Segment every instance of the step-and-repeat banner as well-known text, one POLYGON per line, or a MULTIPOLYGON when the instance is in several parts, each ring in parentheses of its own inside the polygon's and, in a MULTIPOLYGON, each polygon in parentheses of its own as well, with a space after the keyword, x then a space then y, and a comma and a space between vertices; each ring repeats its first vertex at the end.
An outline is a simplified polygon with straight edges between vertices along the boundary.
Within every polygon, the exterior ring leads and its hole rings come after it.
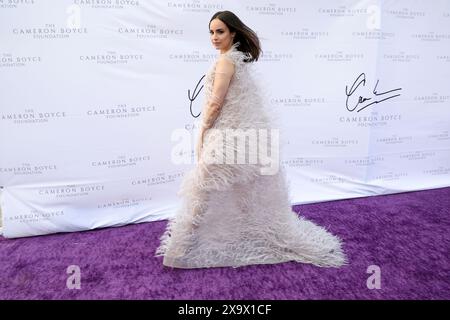
POLYGON ((260 36, 264 56, 254 66, 261 77, 273 114, 281 120, 282 165, 286 170, 293 204, 315 202, 450 186, 450 0, 356 1, 237 1, 176 0, 172 1, 128 0, 0 0, 0 178, 3 233, 5 237, 18 237, 89 229, 165 219, 174 214, 180 200, 176 193, 184 173, 194 166, 194 151, 200 112, 204 102, 204 75, 218 54, 210 43, 208 23, 215 11, 232 10, 260 36))

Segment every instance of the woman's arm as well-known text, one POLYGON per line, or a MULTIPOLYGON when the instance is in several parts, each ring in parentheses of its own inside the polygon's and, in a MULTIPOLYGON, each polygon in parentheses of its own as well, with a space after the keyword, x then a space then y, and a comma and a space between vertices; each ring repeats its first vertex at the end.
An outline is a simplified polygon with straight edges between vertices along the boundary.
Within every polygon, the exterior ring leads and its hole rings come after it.
POLYGON ((207 102, 204 109, 205 113, 203 117, 202 128, 208 129, 212 127, 215 121, 218 116, 229 87, 230 82, 232 77, 234 73, 234 66, 233 62, 226 58, 222 57, 218 61, 216 65, 215 74, 213 85, 212 93, 210 98, 207 102))
POLYGON ((231 79, 235 71, 234 65, 232 61, 225 57, 221 57, 218 61, 216 65, 214 78, 213 87, 210 99, 207 101, 203 110, 204 113, 201 127, 200 132, 199 144, 197 148, 198 157, 203 143, 203 138, 205 133, 208 129, 212 127, 219 114, 228 90, 231 79))

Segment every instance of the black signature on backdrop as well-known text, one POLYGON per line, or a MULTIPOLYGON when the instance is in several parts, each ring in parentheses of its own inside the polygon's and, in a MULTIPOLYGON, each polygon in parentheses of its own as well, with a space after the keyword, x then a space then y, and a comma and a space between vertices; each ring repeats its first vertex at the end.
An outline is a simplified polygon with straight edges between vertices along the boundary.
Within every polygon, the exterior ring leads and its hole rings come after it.
POLYGON ((358 106, 361 108, 356 112, 359 112, 373 104, 377 104, 389 99, 396 97, 401 95, 399 94, 394 94, 390 96, 383 96, 391 93, 395 91, 399 91, 403 88, 398 88, 379 93, 377 92, 377 88, 379 80, 378 79, 373 90, 373 93, 376 97, 368 97, 370 98, 359 96, 356 104, 351 110, 349 107, 349 99, 355 92, 361 84, 365 87, 366 82, 365 73, 361 73, 354 82, 351 87, 349 92, 347 85, 346 88, 346 93, 347 97, 346 102, 346 107, 348 111, 353 112, 358 106), (378 96, 382 96, 380 100, 376 100, 372 102, 365 105, 360 106, 359 105, 365 102, 377 97, 378 96))
MULTIPOLYGON (((356 79, 349 90, 347 85, 346 88, 346 107, 348 111, 352 112, 359 107, 358 112, 359 112, 373 104, 377 104, 387 100, 401 95, 399 94, 392 94, 393 92, 402 90, 402 88, 398 88, 390 90, 383 92, 377 92, 377 88, 379 81, 378 79, 373 90, 373 94, 377 97, 378 96, 383 96, 378 100, 374 100, 374 101, 364 105, 360 105, 367 101, 371 101, 374 97, 367 97, 359 96, 356 104, 351 108, 349 106, 349 102, 350 98, 354 95, 361 83, 364 87, 366 84, 366 78, 365 73, 361 73, 356 79), (384 96, 390 93, 390 96, 384 96)), ((203 84, 199 89, 199 85, 206 75, 203 75, 198 81, 192 93, 190 89, 188 89, 188 98, 190 102, 190 112, 193 117, 196 118, 200 117, 201 112, 196 115, 193 112, 192 107, 193 103, 200 93, 204 86, 203 84)))
POLYGON ((201 91, 203 89, 204 85, 201 86, 199 90, 198 87, 200 83, 206 75, 203 75, 197 83, 194 90, 193 91, 192 96, 189 88, 188 91, 188 98, 190 101, 190 111, 191 115, 195 118, 197 118, 200 116, 201 112, 197 115, 194 115, 192 108, 193 101, 195 101, 195 100, 201 91), (198 93, 197 91, 198 88, 198 93))

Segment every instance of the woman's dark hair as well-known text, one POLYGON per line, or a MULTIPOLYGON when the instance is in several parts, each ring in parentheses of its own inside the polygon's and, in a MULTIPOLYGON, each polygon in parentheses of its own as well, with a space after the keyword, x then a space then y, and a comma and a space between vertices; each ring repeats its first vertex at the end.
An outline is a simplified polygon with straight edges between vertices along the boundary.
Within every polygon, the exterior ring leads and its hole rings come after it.
POLYGON ((229 11, 219 11, 214 14, 211 19, 209 24, 216 18, 222 21, 229 28, 230 32, 235 32, 235 36, 233 40, 233 44, 239 41, 239 44, 236 49, 245 53, 249 53, 251 57, 244 60, 246 62, 250 62, 257 61, 259 57, 261 52, 262 52, 259 39, 255 32, 244 24, 233 12, 229 11))

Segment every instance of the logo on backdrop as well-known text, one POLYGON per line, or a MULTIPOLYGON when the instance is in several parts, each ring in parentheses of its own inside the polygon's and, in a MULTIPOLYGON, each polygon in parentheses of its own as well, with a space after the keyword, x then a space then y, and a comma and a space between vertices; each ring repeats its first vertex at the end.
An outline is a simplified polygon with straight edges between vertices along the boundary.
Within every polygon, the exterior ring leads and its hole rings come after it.
POLYGON ((382 137, 378 138, 375 140, 377 144, 380 144, 388 146, 393 145, 398 145, 406 143, 410 143, 413 142, 413 136, 410 135, 406 136, 398 136, 394 134, 394 135, 382 137))
POLYGON ((81 7, 85 7, 93 9, 123 9, 131 7, 139 7, 140 5, 139 1, 135 0, 108 0, 94 1, 78 0, 74 0, 74 5, 80 6, 81 7))
POLYGON ((438 32, 431 31, 427 33, 414 33, 410 36, 415 39, 422 41, 429 42, 439 42, 442 40, 446 41, 450 40, 450 33, 438 32))
POLYGON ((58 170, 56 164, 35 164, 33 165, 29 163, 24 163, 20 165, 22 166, 12 167, 0 167, 0 174, 12 174, 17 176, 26 175, 40 175, 49 173, 49 172, 58 170))
POLYGON ((149 155, 137 156, 130 156, 122 155, 117 157, 117 159, 110 159, 96 160, 91 162, 91 166, 96 168, 105 167, 109 169, 111 169, 123 167, 136 166, 138 163, 143 162, 147 162, 152 160, 150 156, 149 155))
POLYGON ((311 96, 307 97, 297 94, 292 95, 294 96, 285 96, 287 97, 281 96, 275 97, 270 100, 271 104, 280 107, 303 107, 322 104, 323 105, 327 102, 325 98, 326 97, 321 96, 313 97, 311 96))
POLYGON ((212 1, 204 1, 195 0, 191 1, 167 1, 167 7, 174 10, 178 10, 183 12, 196 13, 210 13, 213 11, 219 11, 224 9, 223 4, 211 2, 212 1))
POLYGON ((421 102, 425 104, 434 103, 448 103, 448 102, 450 99, 450 95, 446 94, 440 94, 439 92, 435 92, 432 94, 428 95, 414 96, 414 101, 417 102, 421 102))
POLYGON ((79 57, 80 61, 89 63, 106 64, 127 64, 134 61, 141 61, 144 59, 144 55, 140 54, 126 53, 120 53, 113 51, 106 51, 105 53, 89 54, 80 55, 79 57))
POLYGON ((35 223, 47 220, 52 220, 53 218, 57 218, 65 215, 64 210, 59 210, 45 211, 33 209, 29 209, 31 210, 27 212, 21 212, 17 214, 9 216, 6 216, 3 218, 10 222, 29 223, 35 223))
POLYGON ((388 9, 383 11, 383 14, 388 15, 386 16, 391 15, 396 18, 401 19, 410 19, 408 20, 414 19, 418 17, 425 17, 426 15, 425 11, 413 10, 409 9, 405 7, 401 9, 388 9))
POLYGON ((91 195, 92 194, 96 194, 101 193, 105 191, 105 185, 101 184, 87 184, 83 185, 66 185, 58 187, 41 187, 36 189, 39 196, 46 196, 51 197, 56 199, 65 198, 77 198, 91 195))
POLYGON ((376 174, 372 177, 368 177, 371 181, 376 182, 382 181, 384 182, 393 181, 397 181, 405 178, 409 176, 407 171, 400 171, 392 172, 394 171, 390 171, 384 173, 376 174))
POLYGON ((283 165, 283 166, 293 168, 303 168, 318 167, 322 167, 324 163, 324 162, 323 158, 311 158, 295 157, 291 157, 289 158, 281 161, 283 165))
POLYGON ((174 28, 162 26, 152 25, 148 25, 141 27, 137 26, 133 27, 120 27, 116 30, 121 36, 126 35, 132 38, 145 39, 151 39, 155 38, 164 39, 179 39, 184 33, 184 29, 174 28))
POLYGON ((261 55, 260 59, 257 61, 266 62, 283 62, 290 63, 294 57, 294 54, 291 52, 279 52, 271 50, 265 50, 261 55))
POLYGON ((15 55, 9 52, 1 54, 0 55, 0 68, 5 68, 24 67, 37 64, 41 62, 42 62, 42 56, 23 56, 15 55))
POLYGON ((115 107, 100 107, 97 109, 91 109, 86 111, 87 116, 98 117, 103 117, 107 119, 125 118, 136 117, 140 117, 145 115, 148 113, 157 111, 155 106, 134 106, 130 107, 125 104, 122 104, 115 107))
POLYGON ((275 3, 269 3, 261 4, 259 2, 257 6, 246 6, 245 8, 248 12, 253 14, 268 15, 272 15, 281 16, 289 14, 292 14, 296 13, 297 9, 296 7, 290 7, 280 6, 275 3))
POLYGON ((410 161, 423 160, 427 160, 425 159, 436 157, 437 153, 434 151, 414 151, 412 152, 406 152, 402 153, 399 157, 401 159, 406 159, 410 161))
POLYGON ((310 141, 312 146, 319 146, 327 148, 346 148, 354 146, 359 144, 359 140, 357 139, 347 139, 335 137, 330 138, 318 139, 313 139, 310 141))
POLYGON ((384 157, 375 155, 373 156, 369 156, 357 157, 346 159, 344 159, 344 164, 348 165, 353 168, 358 167, 367 167, 377 165, 377 163, 381 163, 385 161, 384 157))
POLYGON ((156 185, 172 183, 180 179, 184 176, 184 172, 180 171, 171 173, 162 172, 158 173, 152 176, 143 178, 142 179, 132 180, 131 183, 132 186, 141 186, 139 185, 154 186, 156 185))
POLYGON ((361 60, 365 57, 364 53, 360 52, 348 52, 340 51, 330 52, 332 51, 326 52, 327 51, 323 52, 317 53, 313 57, 321 63, 324 61, 331 62, 352 62, 361 60))
POLYGON ((352 32, 352 37, 358 38, 354 41, 360 41, 361 39, 370 40, 391 40, 395 37, 395 33, 393 32, 385 32, 378 30, 375 30, 371 31, 356 31, 352 32))
POLYGON ((438 61, 449 62, 450 62, 450 55, 439 55, 436 57, 438 61))
POLYGON ((429 169, 423 170, 423 173, 427 175, 434 176, 446 176, 450 174, 450 166, 437 166, 437 167, 433 169, 429 169))
POLYGON ((39 110, 37 111, 33 109, 26 109, 22 112, 18 113, 13 112, 7 113, 1 113, 0 116, 2 121, 10 122, 14 124, 19 124, 42 123, 46 123, 52 121, 56 121, 67 117, 67 116, 65 111, 45 111, 39 110))
POLYGON ((358 180, 353 177, 343 177, 333 174, 325 174, 321 176, 314 178, 309 178, 308 181, 314 184, 330 185, 334 185, 345 184, 349 182, 347 181, 358 180))
POLYGON ((24 8, 24 7, 28 8, 31 6, 35 5, 35 0, 23 0, 19 1, 15 0, 0 0, 0 9, 11 9, 24 8))
POLYGON ((368 10, 369 9, 363 8, 349 8, 345 5, 341 5, 337 7, 324 7, 318 8, 318 13, 322 15, 325 15, 329 17, 352 17, 359 14, 367 14, 368 10))
POLYGON ((355 111, 359 112, 372 105, 381 103, 384 101, 400 96, 399 92, 403 88, 397 88, 389 90, 384 90, 382 91, 377 88, 379 84, 379 79, 375 84, 372 92, 374 96, 368 97, 364 97, 358 94, 366 84, 366 77, 365 73, 361 73, 356 79, 353 83, 349 89, 347 84, 345 90, 347 98, 346 99, 346 106, 347 110, 351 112, 355 111), (362 86, 358 92, 358 86, 359 88, 361 84, 362 86))
POLYGON ((439 133, 432 133, 427 136, 428 139, 430 139, 438 141, 446 141, 450 140, 450 137, 449 132, 450 131, 446 130, 439 133))
MULTIPOLYGON (((322 169, 328 166, 328 162, 322 158, 315 158, 289 157, 282 161, 283 165, 291 168, 322 169)), ((357 157, 352 157, 344 160, 342 164, 353 170, 354 169, 360 167, 363 171, 367 167, 380 165, 387 160, 382 156, 359 156, 357 157)), ((324 140, 325 144, 321 144, 325 148, 333 147, 333 145, 324 140)), ((336 146, 341 146, 345 147, 350 146, 343 143, 336 146)), ((330 178, 331 176, 327 177, 330 178)))
POLYGON ((393 62, 404 62, 402 63, 415 62, 422 58, 419 54, 410 54, 406 53, 402 51, 398 53, 387 54, 383 54, 382 58, 386 61, 393 62))
POLYGON ((111 208, 129 208, 143 205, 144 203, 152 201, 154 199, 151 197, 145 197, 141 198, 132 198, 122 199, 105 203, 98 204, 97 207, 98 209, 111 208))
POLYGON ((167 58, 171 61, 177 62, 192 63, 209 62, 213 60, 217 55, 218 54, 208 54, 204 53, 202 54, 198 51, 196 50, 191 53, 180 53, 182 52, 174 53, 170 53, 167 58))
POLYGON ((15 36, 28 38, 31 37, 34 39, 67 39, 81 35, 88 34, 88 29, 83 27, 67 27, 59 26, 50 23, 43 26, 39 26, 19 28, 13 28, 11 33, 15 36))
POLYGON ((320 40, 328 38, 329 34, 329 31, 312 30, 309 28, 303 28, 300 30, 285 30, 280 33, 282 37, 286 37, 293 40, 316 40, 320 39, 320 40))
POLYGON ((386 112, 385 111, 380 114, 380 113, 376 111, 371 111, 370 114, 362 116, 356 116, 352 115, 348 116, 340 116, 338 121, 347 125, 353 124, 359 127, 380 127, 390 125, 392 126, 394 121, 402 121, 402 114, 396 113, 398 114, 386 112))

